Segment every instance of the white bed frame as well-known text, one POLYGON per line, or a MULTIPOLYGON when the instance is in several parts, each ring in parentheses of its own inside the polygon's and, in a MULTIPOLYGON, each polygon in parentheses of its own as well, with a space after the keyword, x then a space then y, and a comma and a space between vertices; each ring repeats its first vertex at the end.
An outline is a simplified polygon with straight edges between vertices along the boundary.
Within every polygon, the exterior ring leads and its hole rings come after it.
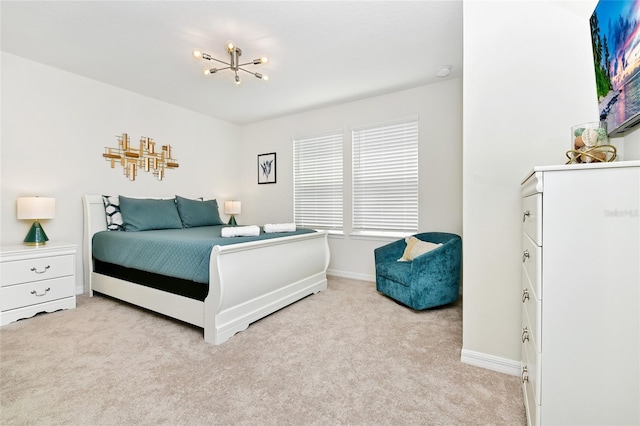
POLYGON ((214 246, 210 257, 209 292, 204 302, 100 274, 93 271, 92 238, 95 233, 106 229, 106 217, 102 197, 98 195, 84 195, 84 273, 90 296, 95 291, 203 328, 205 341, 215 344, 221 344, 238 332, 244 330, 252 323, 298 300, 327 288, 326 272, 330 257, 326 231, 222 246, 214 246))

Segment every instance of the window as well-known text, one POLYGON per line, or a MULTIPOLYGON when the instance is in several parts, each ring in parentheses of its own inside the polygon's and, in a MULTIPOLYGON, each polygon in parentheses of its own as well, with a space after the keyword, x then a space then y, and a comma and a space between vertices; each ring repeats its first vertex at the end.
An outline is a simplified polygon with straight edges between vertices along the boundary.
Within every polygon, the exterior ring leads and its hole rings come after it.
POLYGON ((418 231, 418 124, 417 117, 396 122, 354 129, 352 133, 353 153, 353 231, 357 233, 397 232, 404 233, 413 233, 418 231))
POLYGON ((343 224, 343 151, 342 131, 319 136, 294 140, 294 222, 299 226, 331 230, 342 230, 343 224))

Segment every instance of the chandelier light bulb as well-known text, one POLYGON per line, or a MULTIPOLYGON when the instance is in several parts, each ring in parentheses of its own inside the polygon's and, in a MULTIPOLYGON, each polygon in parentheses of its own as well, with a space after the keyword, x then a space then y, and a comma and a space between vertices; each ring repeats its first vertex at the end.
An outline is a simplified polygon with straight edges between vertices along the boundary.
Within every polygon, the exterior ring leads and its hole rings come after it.
POLYGON ((261 62, 259 63, 266 64, 268 61, 268 57, 264 56, 261 58, 260 59, 261 62))
POLYGON ((236 74, 235 79, 236 85, 240 85, 241 81, 240 77, 237 75, 236 74))
POLYGON ((263 75, 262 78, 262 80, 267 81, 269 80, 269 77, 267 75, 263 75))
POLYGON ((235 49, 235 46, 233 42, 229 42, 227 45, 227 49, 230 53, 231 52, 235 49))
POLYGON ((195 49, 197 50, 193 50, 193 54, 194 58, 196 58, 198 59, 202 57, 202 53, 203 53, 202 51, 195 49))

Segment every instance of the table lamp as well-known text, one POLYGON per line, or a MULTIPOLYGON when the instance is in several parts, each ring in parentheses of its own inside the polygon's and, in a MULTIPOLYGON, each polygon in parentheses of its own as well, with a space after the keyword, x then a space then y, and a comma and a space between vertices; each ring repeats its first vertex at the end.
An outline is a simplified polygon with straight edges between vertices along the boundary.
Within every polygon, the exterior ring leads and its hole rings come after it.
POLYGON ((230 215, 228 225, 234 226, 238 225, 235 219, 235 215, 241 214, 241 201, 225 201, 224 208, 224 213, 230 215))
POLYGON ((35 220, 23 242, 33 246, 45 245, 48 238, 38 220, 45 219, 50 219, 55 217, 55 198, 45 197, 21 197, 17 199, 17 219, 26 220, 35 220))

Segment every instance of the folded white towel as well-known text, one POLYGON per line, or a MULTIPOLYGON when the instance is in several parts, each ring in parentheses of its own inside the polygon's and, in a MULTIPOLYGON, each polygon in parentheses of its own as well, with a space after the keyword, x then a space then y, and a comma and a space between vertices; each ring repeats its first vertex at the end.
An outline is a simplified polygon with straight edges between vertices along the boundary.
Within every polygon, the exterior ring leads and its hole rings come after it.
POLYGON ((248 226, 244 226, 226 227, 222 228, 221 233, 221 237, 231 237, 252 236, 260 236, 260 230, 258 226, 254 225, 250 225, 248 226))
POLYGON ((265 233, 288 232, 292 232, 296 231, 296 224, 294 223, 280 223, 276 224, 266 224, 264 225, 264 229, 265 233))

